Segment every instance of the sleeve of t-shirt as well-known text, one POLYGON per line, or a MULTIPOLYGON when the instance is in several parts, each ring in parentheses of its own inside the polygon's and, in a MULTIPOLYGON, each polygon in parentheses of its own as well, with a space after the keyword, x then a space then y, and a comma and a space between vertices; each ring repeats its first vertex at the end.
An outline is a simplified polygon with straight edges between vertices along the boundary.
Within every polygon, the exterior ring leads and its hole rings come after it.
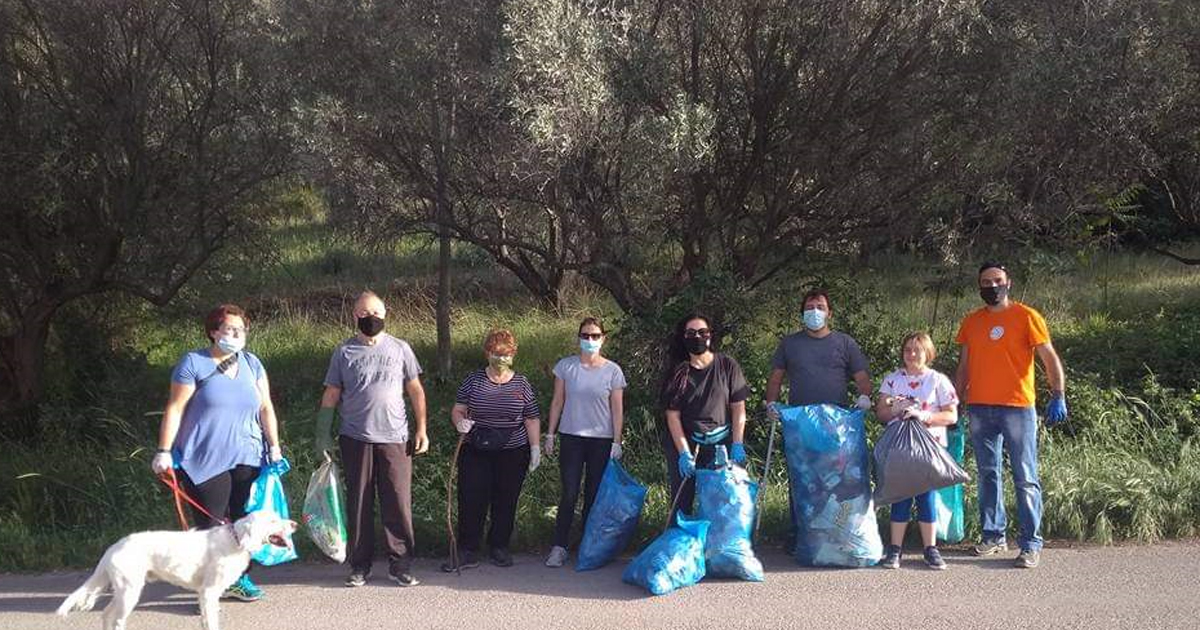
POLYGON ((422 374, 422 370, 416 357, 410 346, 405 344, 403 348, 402 357, 403 375, 403 379, 405 383, 417 378, 422 374))
POLYGON ((964 319, 960 324, 959 329, 956 335, 955 342, 956 344, 963 345, 967 343, 967 330, 970 319, 969 317, 964 319))
POLYGON ((728 379, 729 387, 729 403, 736 403, 745 401, 749 396, 749 388, 743 372, 739 364, 732 358, 728 357, 729 371, 728 379))
POLYGON ((474 388, 474 382, 477 374, 473 372, 466 377, 457 390, 455 400, 456 404, 469 405, 471 392, 474 388))
POLYGON ((1038 346, 1050 342, 1050 336, 1046 322, 1043 316, 1036 311, 1030 310, 1029 315, 1029 338, 1031 346, 1038 346))
POLYGON ((553 374, 558 378, 565 381, 566 379, 565 373, 566 369, 566 365, 567 358, 564 358, 557 361, 553 369, 553 374))
POLYGON ((847 358, 848 376, 852 376, 859 372, 866 371, 868 367, 868 361, 860 347, 853 338, 847 336, 847 358))
POLYGON ((256 381, 262 380, 266 375, 265 367, 259 358, 251 353, 247 352, 245 353, 246 363, 254 376, 256 381))
POLYGON ((895 388, 895 384, 898 377, 897 372, 892 372, 885 376, 880 385, 879 391, 881 395, 893 395, 896 393, 895 388))
POLYGON ((625 389, 627 386, 627 382, 623 371, 620 366, 613 363, 614 369, 613 369, 609 384, 609 390, 625 389))
POLYGON ((787 364, 787 360, 784 340, 781 340, 776 349, 772 359, 772 368, 776 370, 786 370, 787 364))
POLYGON ((525 398, 525 405, 522 412, 522 418, 535 418, 540 416, 539 406, 531 385, 526 378, 523 384, 523 394, 525 398))
POLYGON ((189 352, 183 355, 172 371, 172 381, 176 383, 187 385, 194 385, 199 376, 196 372, 194 361, 192 359, 192 354, 189 352))
POLYGON ((324 385, 343 389, 342 358, 341 347, 338 347, 331 356, 329 365, 324 380, 324 385))
POLYGON ((959 401, 955 388, 948 377, 942 373, 937 373, 934 385, 934 393, 935 403, 938 408, 950 405, 957 405, 959 401))

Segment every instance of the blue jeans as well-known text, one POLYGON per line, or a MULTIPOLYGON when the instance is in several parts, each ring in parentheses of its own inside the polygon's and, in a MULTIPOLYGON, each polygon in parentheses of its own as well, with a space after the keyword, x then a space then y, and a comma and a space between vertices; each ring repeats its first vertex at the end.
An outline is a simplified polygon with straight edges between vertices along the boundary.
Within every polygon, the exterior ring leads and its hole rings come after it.
POLYGON ((890 519, 891 523, 908 523, 911 518, 912 504, 917 503, 918 521, 922 523, 936 523, 936 506, 934 494, 937 490, 926 492, 911 498, 905 499, 891 504, 890 519))
POLYGON ((1035 408, 972 404, 967 406, 970 435, 978 469, 978 496, 984 540, 1005 541, 1007 524, 1002 483, 1003 449, 1007 450, 1012 470, 1020 527, 1019 544, 1022 550, 1040 550, 1043 542, 1040 532, 1043 504, 1038 472, 1037 420, 1035 408))

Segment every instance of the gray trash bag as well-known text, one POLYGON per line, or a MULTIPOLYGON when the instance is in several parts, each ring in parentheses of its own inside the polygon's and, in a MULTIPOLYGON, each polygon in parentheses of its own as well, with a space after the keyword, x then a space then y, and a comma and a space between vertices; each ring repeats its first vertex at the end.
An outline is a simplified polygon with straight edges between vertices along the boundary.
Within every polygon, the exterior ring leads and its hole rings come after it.
POLYGON ((890 422, 874 447, 877 483, 873 499, 880 504, 889 504, 934 490, 967 482, 971 478, 955 461, 948 451, 937 442, 917 419, 907 419, 890 422))

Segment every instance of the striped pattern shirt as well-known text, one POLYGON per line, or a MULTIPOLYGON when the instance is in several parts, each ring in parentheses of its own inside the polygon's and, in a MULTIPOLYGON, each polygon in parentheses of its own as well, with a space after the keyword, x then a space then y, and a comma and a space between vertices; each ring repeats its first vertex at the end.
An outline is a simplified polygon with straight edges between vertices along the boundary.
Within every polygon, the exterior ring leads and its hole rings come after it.
POLYGON ((497 384, 488 379, 485 369, 479 369, 469 374, 461 384, 456 395, 456 403, 468 406, 468 416, 476 425, 501 429, 515 429, 504 448, 515 448, 529 445, 530 441, 523 419, 539 417, 539 407, 529 381, 522 374, 515 374, 507 383, 497 384))

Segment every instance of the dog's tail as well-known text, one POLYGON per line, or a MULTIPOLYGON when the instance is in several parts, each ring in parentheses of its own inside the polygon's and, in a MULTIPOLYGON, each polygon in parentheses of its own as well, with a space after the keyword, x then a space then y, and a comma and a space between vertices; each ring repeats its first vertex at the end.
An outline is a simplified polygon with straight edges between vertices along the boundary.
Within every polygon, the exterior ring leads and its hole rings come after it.
POLYGON ((93 608, 98 598, 106 589, 111 582, 102 564, 92 574, 85 583, 68 596, 55 612, 60 616, 65 616, 74 611, 87 611, 93 608))

